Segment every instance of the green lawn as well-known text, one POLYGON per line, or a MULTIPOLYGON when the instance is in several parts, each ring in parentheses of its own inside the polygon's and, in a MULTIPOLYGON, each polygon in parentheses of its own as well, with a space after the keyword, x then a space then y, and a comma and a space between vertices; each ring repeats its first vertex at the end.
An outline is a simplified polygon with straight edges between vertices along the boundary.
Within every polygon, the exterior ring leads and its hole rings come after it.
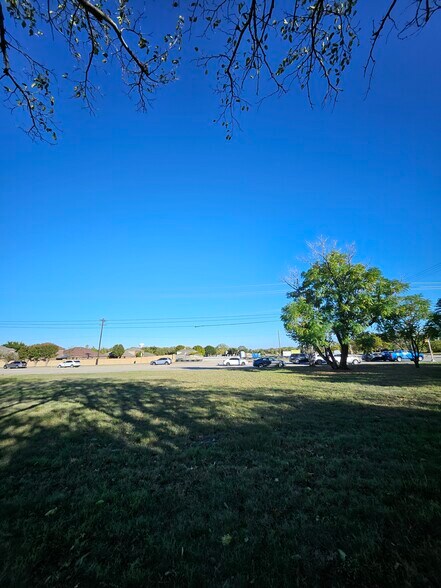
POLYGON ((379 365, 341 374, 307 368, 275 371, 197 370, 110 374, 105 377, 78 374, 47 377, 20 376, 0 379, 0 585, 17 587, 152 586, 413 586, 439 586, 441 545, 441 434, 440 402, 441 365, 423 365, 419 371, 410 365, 379 365))

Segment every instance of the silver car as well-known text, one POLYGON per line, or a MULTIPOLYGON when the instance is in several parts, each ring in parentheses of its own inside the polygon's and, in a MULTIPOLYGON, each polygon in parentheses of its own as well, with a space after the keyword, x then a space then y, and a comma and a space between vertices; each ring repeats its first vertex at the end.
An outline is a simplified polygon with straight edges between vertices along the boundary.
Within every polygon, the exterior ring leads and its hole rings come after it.
POLYGON ((171 365, 172 361, 171 359, 167 357, 163 357, 152 361, 151 360, 150 365, 171 365))

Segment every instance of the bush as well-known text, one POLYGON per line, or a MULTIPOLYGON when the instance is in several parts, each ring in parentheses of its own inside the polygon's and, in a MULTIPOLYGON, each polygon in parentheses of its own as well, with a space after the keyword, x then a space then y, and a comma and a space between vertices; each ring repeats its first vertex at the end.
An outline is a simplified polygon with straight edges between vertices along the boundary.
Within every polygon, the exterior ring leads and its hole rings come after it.
POLYGON ((22 350, 19 350, 19 355, 20 359, 29 359, 37 362, 41 360, 49 361, 50 359, 55 358, 58 352, 59 347, 57 345, 50 343, 45 343, 41 344, 37 344, 29 346, 23 354, 26 357, 20 357, 22 350))
POLYGON ((209 345, 207 345, 204 349, 204 353, 206 357, 216 355, 216 350, 213 346, 209 345))
POLYGON ((121 344, 117 344, 112 347, 112 348, 109 354, 109 358, 121 358, 124 353, 125 350, 123 345, 121 344))

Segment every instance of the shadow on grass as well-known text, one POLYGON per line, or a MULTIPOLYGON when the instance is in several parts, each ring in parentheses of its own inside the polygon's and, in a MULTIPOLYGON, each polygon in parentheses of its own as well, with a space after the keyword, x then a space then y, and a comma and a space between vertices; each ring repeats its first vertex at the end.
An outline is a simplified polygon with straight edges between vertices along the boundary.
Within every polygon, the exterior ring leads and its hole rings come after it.
POLYGON ((310 367, 305 365, 300 374, 310 380, 315 380, 324 382, 329 381, 338 383, 345 382, 362 384, 363 386, 406 387, 410 387, 441 386, 441 364, 421 364, 420 368, 416 369, 413 363, 380 363, 373 365, 362 365, 353 366, 347 371, 335 371, 327 366, 318 366, 310 367))
MULTIPOLYGON (((436 586, 440 575, 440 415, 423 402, 420 407, 375 406, 348 399, 318 399, 283 389, 227 390, 185 388, 177 379, 130 382, 89 378, 43 381, 22 380, 14 382, 14 392, 7 393, 7 382, 0 383, 4 399, 0 435, 4 456, 1 469, 0 536, 3 566, 0 575, 1 586, 294 586, 436 586)), ((315 371, 310 377, 327 378, 315 371)))

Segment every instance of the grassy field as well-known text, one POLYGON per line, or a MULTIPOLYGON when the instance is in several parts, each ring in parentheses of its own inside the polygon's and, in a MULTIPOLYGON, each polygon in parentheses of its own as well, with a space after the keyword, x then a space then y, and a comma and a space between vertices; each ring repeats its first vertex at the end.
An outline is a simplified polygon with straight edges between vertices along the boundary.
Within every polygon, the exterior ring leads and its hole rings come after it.
POLYGON ((325 368, 270 371, 194 370, 111 375, 101 378, 85 375, 0 378, 0 585, 17 587, 150 586, 439 586, 441 545, 441 431, 440 402, 441 366, 380 365, 362 367, 350 373, 334 374, 325 368))

